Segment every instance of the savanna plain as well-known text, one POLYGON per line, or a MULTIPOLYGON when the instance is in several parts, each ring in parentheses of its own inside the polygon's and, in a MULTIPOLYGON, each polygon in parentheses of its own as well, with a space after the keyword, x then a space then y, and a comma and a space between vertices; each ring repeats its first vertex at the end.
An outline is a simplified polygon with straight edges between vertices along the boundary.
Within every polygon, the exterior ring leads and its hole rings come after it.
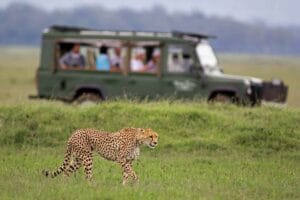
POLYGON ((199 101, 172 101, 168 100, 154 101, 140 101, 121 99, 90 106, 81 106, 54 101, 36 100, 28 100, 28 94, 36 94, 34 78, 39 59, 39 48, 19 47, 1 47, 0 53, 0 199, 300 199, 300 93, 298 87, 300 83, 300 59, 293 57, 230 55, 222 55, 218 58, 226 73, 248 75, 269 79, 275 77, 281 77, 289 86, 288 104, 284 106, 263 105, 259 107, 241 107, 233 105, 209 104, 199 101), (62 163, 66 140, 75 129, 89 127, 110 131, 131 127, 150 127, 160 134, 158 147, 154 149, 142 148, 140 159, 133 165, 140 178, 139 185, 123 187, 121 183, 121 169, 117 164, 105 160, 96 155, 94 157, 94 174, 92 182, 86 181, 82 169, 69 178, 61 177, 49 179, 42 176, 41 172, 43 168, 54 169, 62 163))

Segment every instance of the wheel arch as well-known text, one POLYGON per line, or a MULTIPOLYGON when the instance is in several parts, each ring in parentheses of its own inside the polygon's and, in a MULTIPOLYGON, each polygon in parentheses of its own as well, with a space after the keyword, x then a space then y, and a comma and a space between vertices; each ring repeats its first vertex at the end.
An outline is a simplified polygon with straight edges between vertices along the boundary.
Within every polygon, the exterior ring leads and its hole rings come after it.
POLYGON ((239 98, 238 96, 238 92, 234 89, 230 88, 217 88, 219 89, 215 89, 211 91, 208 97, 208 101, 210 101, 219 94, 222 94, 230 97, 239 98))

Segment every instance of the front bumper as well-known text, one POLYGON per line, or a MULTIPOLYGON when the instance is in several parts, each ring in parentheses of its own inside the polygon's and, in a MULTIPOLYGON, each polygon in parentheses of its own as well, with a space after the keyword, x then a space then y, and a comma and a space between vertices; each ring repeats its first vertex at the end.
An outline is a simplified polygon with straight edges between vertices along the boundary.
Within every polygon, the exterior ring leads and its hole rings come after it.
POLYGON ((285 103, 287 99, 288 90, 288 86, 283 83, 283 81, 275 79, 271 81, 264 81, 262 87, 262 91, 261 96, 262 100, 267 101, 269 101, 279 103, 285 103))

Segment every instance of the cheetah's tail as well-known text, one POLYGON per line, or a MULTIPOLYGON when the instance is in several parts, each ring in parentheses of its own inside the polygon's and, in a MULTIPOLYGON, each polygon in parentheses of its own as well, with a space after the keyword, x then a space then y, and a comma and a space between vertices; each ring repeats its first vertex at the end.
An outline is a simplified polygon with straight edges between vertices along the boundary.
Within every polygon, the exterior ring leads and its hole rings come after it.
POLYGON ((42 174, 46 176, 47 177, 55 178, 57 176, 66 170, 67 166, 70 164, 71 152, 71 151, 68 147, 67 149, 64 157, 64 161, 63 164, 59 167, 58 168, 58 169, 54 171, 46 170, 47 169, 42 170, 42 174))

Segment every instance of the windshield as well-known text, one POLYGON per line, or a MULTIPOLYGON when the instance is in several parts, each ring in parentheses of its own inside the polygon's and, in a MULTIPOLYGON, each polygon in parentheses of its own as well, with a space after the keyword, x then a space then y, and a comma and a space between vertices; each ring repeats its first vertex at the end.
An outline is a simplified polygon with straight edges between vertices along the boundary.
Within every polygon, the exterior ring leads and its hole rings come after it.
POLYGON ((196 47, 196 51, 202 67, 203 67, 205 71, 220 71, 220 69, 218 66, 218 62, 216 57, 212 48, 207 41, 201 41, 196 47))

